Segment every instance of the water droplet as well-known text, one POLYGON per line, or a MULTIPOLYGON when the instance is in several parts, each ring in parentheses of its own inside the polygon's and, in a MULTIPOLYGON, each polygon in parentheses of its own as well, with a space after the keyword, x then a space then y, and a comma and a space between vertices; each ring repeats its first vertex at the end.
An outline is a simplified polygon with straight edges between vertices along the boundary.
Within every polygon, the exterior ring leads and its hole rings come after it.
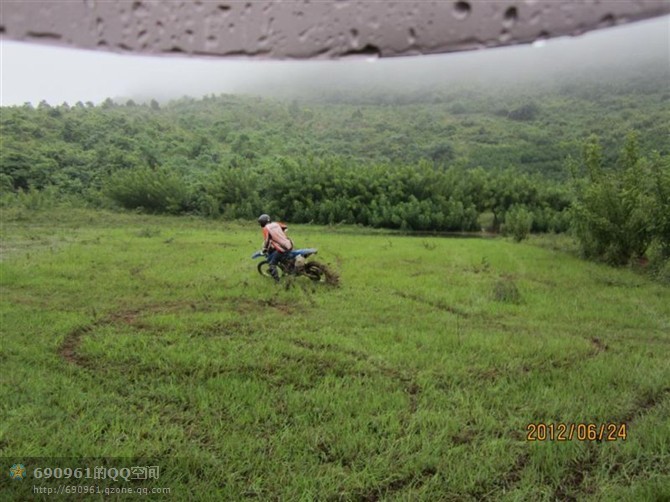
POLYGON ((354 59, 358 59, 373 60, 377 59, 381 56, 381 52, 379 48, 371 44, 367 44, 361 49, 350 50, 341 55, 341 58, 354 59))
POLYGON ((503 26, 507 28, 511 28, 518 20, 518 12, 516 7, 512 6, 506 10, 504 15, 503 26))
POLYGON ((408 42, 410 46, 411 46, 415 44, 416 42, 416 33, 413 27, 409 29, 408 42))
POLYGON ((610 13, 609 13, 602 18, 598 26, 600 27, 600 28, 613 26, 616 22, 616 18, 610 13))
POLYGON ((464 1, 457 1, 454 5, 453 13, 454 17, 460 20, 464 20, 469 16, 471 11, 471 7, 469 3, 464 1))

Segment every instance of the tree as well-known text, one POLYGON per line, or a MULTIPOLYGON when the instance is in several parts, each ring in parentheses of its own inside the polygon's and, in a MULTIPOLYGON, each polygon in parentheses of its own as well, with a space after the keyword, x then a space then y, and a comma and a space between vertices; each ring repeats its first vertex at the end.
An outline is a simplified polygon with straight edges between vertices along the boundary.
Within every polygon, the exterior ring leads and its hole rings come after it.
POLYGON ((572 208, 572 227, 585 256, 602 260, 615 265, 627 264, 633 257, 642 257, 655 237, 664 243, 665 215, 670 208, 664 186, 667 177, 659 165, 639 156, 639 149, 636 135, 629 134, 620 155, 618 166, 605 167, 598 137, 593 136, 588 139, 584 146, 582 167, 571 161, 569 166, 573 174, 576 200, 572 208), (578 178, 579 167, 586 168, 587 178, 578 178))

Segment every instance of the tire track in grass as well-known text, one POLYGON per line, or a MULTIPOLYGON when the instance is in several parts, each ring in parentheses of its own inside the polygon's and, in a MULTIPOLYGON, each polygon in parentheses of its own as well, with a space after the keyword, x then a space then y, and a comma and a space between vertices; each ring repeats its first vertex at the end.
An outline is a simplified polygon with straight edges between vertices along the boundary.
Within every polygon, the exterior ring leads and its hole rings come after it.
POLYGON ((528 452, 524 452, 516 457, 515 461, 511 468, 504 474, 498 483, 499 488, 506 492, 512 490, 521 480, 523 472, 528 464, 530 459, 530 455, 528 452))
POLYGON ((418 472, 410 473, 403 476, 392 479, 378 486, 368 489, 364 489, 354 494, 353 499, 368 502, 376 502, 392 496, 396 493, 401 491, 409 487, 418 488, 424 484, 430 479, 437 474, 437 469, 433 467, 425 467, 418 472))
MULTIPOLYGON (((292 341, 296 346, 314 351, 325 351, 338 352, 362 362, 368 363, 378 372, 399 382, 408 399, 408 413, 402 421, 405 429, 409 426, 410 417, 417 411, 421 390, 416 378, 375 361, 366 353, 329 344, 319 344, 299 339, 292 341)), ((496 494, 513 491, 523 477, 523 473, 530 461, 530 454, 526 450, 514 457, 509 469, 501 474, 497 480, 469 495, 479 499, 495 499, 496 494)), ((419 473, 411 473, 378 486, 362 490, 356 494, 355 499, 375 501, 386 498, 410 486, 419 487, 430 479, 437 471, 433 468, 427 468, 419 473)), ((553 360, 548 364, 554 369, 568 369, 596 357, 609 350, 609 346, 599 338, 593 337, 589 339, 591 350, 558 360, 553 360)), ((489 383, 514 374, 526 375, 536 371, 546 371, 548 363, 541 361, 533 365, 524 364, 518 367, 512 372, 492 369, 476 375, 489 383)), ((595 469, 595 464, 591 467, 592 458, 588 457, 578 465, 568 477, 570 486, 580 485, 585 478, 580 478, 578 470, 595 469)), ((447 308, 440 302, 427 302, 418 296, 399 293, 400 296, 431 305, 435 308, 453 313, 455 309, 447 308)), ((474 435, 454 436, 453 441, 458 444, 467 444, 474 440, 474 435)), ((564 500, 559 497, 571 491, 565 486, 563 491, 557 493, 558 500, 564 500)), ((518 439, 512 430, 510 434, 514 439, 518 439)))
MULTIPOLYGON (((487 385, 493 384, 504 378, 517 378, 526 376, 538 372, 544 373, 549 370, 569 370, 596 357, 609 350, 609 346, 601 340, 597 338, 591 338, 589 341, 591 348, 582 352, 575 353, 561 358, 546 360, 539 360, 531 363, 525 362, 516 366, 503 368, 496 367, 476 368, 468 368, 466 371, 468 378, 485 383, 487 385)), ((443 390, 448 390, 451 386, 450 381, 452 376, 448 376, 435 372, 432 376, 436 387, 443 390)))
MULTIPOLYGON (((59 353, 64 360, 90 370, 96 370, 96 364, 77 351, 84 337, 92 332, 97 327, 108 324, 127 324, 142 328, 140 317, 147 312, 165 313, 166 303, 149 305, 142 308, 120 310, 110 313, 104 318, 85 326, 81 326, 71 331, 60 346, 59 353)), ((375 360, 367 353, 330 344, 317 344, 312 341, 299 340, 291 340, 294 345, 312 351, 327 351, 340 353, 352 359, 369 364, 378 373, 391 378, 398 382, 408 397, 408 417, 415 413, 418 407, 421 388, 413 376, 375 360)), ((571 465, 565 482, 555 488, 554 498, 561 500, 577 500, 579 495, 592 493, 593 488, 583 485, 598 465, 597 452, 588 451, 585 457, 571 465)), ((419 487, 431 479, 437 472, 434 467, 426 467, 420 471, 407 474, 385 482, 377 486, 361 489, 356 495, 356 499, 376 501, 388 497, 409 487, 419 487)), ((509 492, 519 483, 529 460, 528 452, 524 452, 516 457, 509 470, 503 474, 499 480, 488 486, 493 490, 482 490, 473 495, 486 498, 501 492, 509 492)), ((661 402, 670 392, 670 388, 665 388, 660 393, 644 398, 630 411, 618 420, 629 422, 642 416, 661 402)), ((608 350, 608 346, 598 338, 592 338, 591 342, 593 350, 569 359, 551 362, 554 368, 566 368, 608 350)), ((261 300, 252 302, 254 308, 260 303, 267 307, 277 307, 279 311, 285 311, 284 306, 261 300)), ((183 311, 186 302, 179 302, 168 305, 168 311, 183 311)), ((519 368, 524 374, 540 368, 532 368, 525 365, 519 368)), ((326 364, 319 367, 324 371, 331 371, 331 365, 326 364)), ((230 371, 223 371, 218 373, 235 373, 241 368, 231 368, 230 371)), ((496 373, 491 377, 495 380, 506 375, 496 373)), ((201 309, 204 305, 196 306, 189 304, 191 310, 201 309)), ((258 367, 248 367, 249 371, 257 374, 258 367)), ((269 378, 273 383, 277 383, 274 378, 269 378)), ((402 421, 408 423, 409 419, 402 421)))
MULTIPOLYGON (((107 375, 114 372, 124 376, 127 369, 127 362, 104 364, 98 359, 89 357, 79 351, 85 337, 93 333, 98 328, 106 326, 128 326, 140 330, 153 330, 152 326, 143 320, 143 316, 152 314, 183 313, 210 311, 226 306, 231 306, 238 312, 269 307, 282 314, 287 315, 295 311, 295 306, 275 299, 259 300, 233 298, 220 302, 210 302, 184 301, 153 303, 138 307, 117 309, 86 325, 80 326, 70 331, 65 337, 56 352, 63 361, 82 369, 105 380, 107 375)), ((208 379, 223 375, 237 376, 247 374, 260 379, 271 385, 276 385, 281 376, 282 367, 278 364, 269 369, 252 365, 227 368, 189 368, 177 368, 185 371, 177 372, 180 376, 208 379)), ((215 441, 198 425, 196 417, 189 417, 180 423, 186 437, 196 443, 203 449, 210 449, 215 441)), ((244 330, 234 329, 242 325, 237 321, 233 320, 229 323, 218 321, 200 328, 199 335, 204 336, 214 332, 220 336, 231 337, 234 330, 235 335, 248 336, 253 333, 250 327, 244 326, 244 330)), ((192 410, 189 403, 174 402, 169 406, 162 400, 157 400, 152 396, 144 396, 161 404, 161 415, 173 413, 187 414, 192 410)), ((174 376, 174 367, 165 372, 153 371, 152 376, 160 379, 161 375, 174 376)), ((170 416, 165 419, 167 423, 174 424, 174 416, 170 416)), ((145 401, 141 400, 133 404, 143 406, 145 401)))
MULTIPOLYGON (((79 353, 79 349, 83 341, 83 337, 89 334, 99 327, 104 326, 110 326, 122 324, 134 327, 138 329, 147 329, 149 326, 137 320, 140 316, 146 313, 166 313, 180 311, 175 309, 175 306, 183 306, 184 302, 175 303, 150 304, 142 308, 123 309, 111 312, 104 317, 84 326, 77 327, 66 335, 58 350, 59 355, 65 360, 76 365, 91 369, 93 363, 86 357, 79 353)), ((185 302, 190 305, 192 310, 196 310, 194 302, 185 302)))
MULTIPOLYGON (((607 344, 597 337, 591 337, 590 340, 593 349, 585 354, 576 354, 575 356, 558 360, 553 360, 547 364, 556 369, 572 367, 582 361, 587 360, 609 349, 607 344)), ((472 318, 471 314, 461 309, 449 305, 443 301, 430 300, 417 295, 401 291, 392 292, 397 296, 415 301, 424 305, 430 306, 440 311, 447 312, 463 319, 472 318)), ((486 379, 495 380, 503 375, 494 369, 483 372, 482 376, 486 379)), ((536 369, 546 369, 546 363, 543 362, 536 368, 526 365, 520 367, 521 373, 529 373, 536 369)), ((517 330, 517 327, 511 327, 501 322, 495 324, 501 328, 506 330, 511 329, 517 330)))
MULTIPOLYGON (((292 343, 298 347, 316 352, 326 352, 328 351, 342 354, 359 362, 363 362, 374 368, 375 372, 384 376, 391 378, 400 383, 403 390, 409 397, 409 407, 413 414, 416 410, 418 405, 418 396, 421 392, 421 388, 414 376, 383 364, 375 360, 367 353, 330 344, 319 344, 301 339, 293 339, 292 343)), ((361 376, 371 376, 364 371, 356 373, 361 376)))
MULTIPOLYGON (((356 361, 365 363, 374 369, 374 373, 387 377, 395 381, 406 395, 408 402, 407 409, 401 418, 402 429, 407 432, 411 418, 418 410, 420 396, 422 391, 421 387, 416 380, 416 375, 406 373, 375 360, 367 353, 330 344, 320 344, 302 339, 293 339, 292 343, 301 348, 315 352, 328 352, 342 354, 356 361)), ((353 494, 353 500, 359 500, 373 502, 386 498, 409 487, 417 488, 424 484, 437 473, 437 468, 432 467, 425 467, 418 472, 412 472, 400 477, 396 477, 378 485, 362 489, 353 494)), ((333 458, 327 445, 319 445, 326 460, 333 458)), ((361 376, 370 376, 364 372, 361 376)))
POLYGON ((137 317, 144 312, 142 309, 136 308, 115 311, 108 314, 106 316, 87 325, 78 327, 71 331, 66 335, 57 352, 61 358, 67 362, 89 370, 94 369, 94 365, 92 361, 78 352, 83 340, 84 336, 90 334, 98 327, 105 326, 122 324, 136 326, 137 317))
MULTIPOLYGON (((471 494, 475 498, 487 500, 491 499, 495 500, 496 496, 499 492, 506 493, 514 490, 520 481, 531 457, 528 451, 524 451, 516 456, 510 468, 496 481, 491 486, 489 491, 481 490, 471 494)), ((594 470, 596 466, 597 454, 589 450, 587 457, 574 464, 566 477, 567 482, 556 487, 553 499, 558 500, 574 501, 579 500, 570 496, 574 486, 581 486, 588 473, 594 470)), ((567 369, 594 358, 608 350, 609 346, 597 337, 592 337, 590 341, 592 349, 586 353, 576 354, 571 357, 560 360, 554 360, 549 365, 554 369, 567 369)), ((532 366, 524 365, 518 367, 515 373, 528 374, 537 371, 546 371, 546 363, 539 362, 532 366)), ((511 372, 501 373, 494 370, 486 374, 493 383, 504 376, 509 376, 511 372)), ((518 431, 513 430, 509 432, 509 436, 515 440, 519 439, 518 431)), ((584 494, 592 493, 587 489, 584 494)), ((588 448, 593 448, 590 443, 588 448)))
MULTIPOLYGON (((593 473, 600 464, 599 460, 600 452, 597 445, 598 441, 592 441, 585 444, 586 452, 583 457, 571 462, 561 483, 556 486, 552 496, 552 500, 576 502, 584 497, 595 494, 597 487, 587 484, 593 473)), ((511 491, 521 480, 523 472, 530 460, 530 454, 526 450, 516 457, 510 469, 497 481, 493 483, 494 490, 478 492, 470 494, 479 499, 495 499, 495 495, 501 490, 505 493, 511 491)), ((666 387, 658 392, 638 400, 634 407, 626 413, 604 422, 619 424, 625 423, 629 426, 650 412, 670 396, 670 387, 666 387)), ((592 358, 610 348, 599 339, 594 337, 590 340, 595 350, 588 353, 587 358, 592 358)), ((559 368, 568 367, 576 362, 583 360, 583 358, 576 357, 562 364, 553 366, 559 368)), ((516 431, 512 431, 511 436, 518 440, 516 431)), ((630 477, 636 477, 634 472, 630 477)), ((642 472, 637 476, 643 476, 642 472)))
POLYGON ((292 339, 293 345, 315 352, 321 352, 328 351, 342 354, 350 358, 367 364, 374 369, 374 373, 370 374, 365 371, 351 372, 347 372, 350 374, 365 377, 377 373, 396 381, 400 386, 408 398, 408 402, 409 416, 415 413, 418 407, 419 396, 421 392, 421 387, 416 381, 415 376, 403 372, 397 369, 385 365, 371 358, 371 356, 361 351, 345 348, 330 344, 319 344, 301 339, 292 339))
MULTIPOLYGON (((540 361, 532 365, 528 364, 521 365, 511 371, 499 371, 495 368, 483 370, 472 370, 472 377, 485 381, 489 384, 494 383, 500 379, 516 375, 527 375, 539 371, 546 371, 548 364, 552 369, 561 370, 569 369, 586 362, 609 350, 609 346, 597 336, 589 339, 591 350, 560 359, 551 360, 550 362, 540 361)), ((496 481, 486 489, 479 490, 471 495, 478 499, 490 499, 502 491, 504 493, 513 490, 521 480, 524 472, 530 460, 530 454, 525 451, 516 456, 510 468, 496 481)), ((395 290, 394 295, 404 298, 432 307, 440 311, 449 313, 461 318, 472 317, 466 312, 449 305, 442 301, 433 301, 414 294, 395 290)), ((586 477, 579 478, 579 469, 586 470, 590 467, 592 470, 596 465, 591 466, 591 457, 587 457, 584 462, 576 465, 569 476, 569 484, 580 486, 586 477)), ((555 491, 556 500, 564 500, 569 490, 564 487, 563 491, 555 491)), ((474 437, 465 436, 453 438, 460 444, 470 443, 474 437)), ((504 328, 508 328, 504 324, 500 324, 504 328)))
POLYGON ((78 327, 70 332, 65 338, 58 350, 58 353, 62 359, 71 364, 87 369, 93 369, 94 365, 90 359, 79 354, 78 350, 84 336, 90 333, 97 327, 103 324, 100 320, 87 325, 78 327))
MULTIPOLYGON (((556 486, 552 499, 556 500, 577 501, 582 497, 594 494, 597 488, 586 484, 599 464, 598 460, 599 452, 591 441, 586 445, 587 450, 584 456, 571 464, 563 482, 556 486)), ((526 451, 517 455, 510 468, 486 490, 479 490, 471 495, 478 499, 495 499, 497 494, 510 492, 519 483, 530 460, 530 454, 526 451)), ((548 364, 554 369, 568 369, 592 359, 609 350, 608 344, 598 337, 592 337, 588 339, 591 345, 591 350, 558 360, 553 360, 548 364)), ((670 388, 665 388, 659 393, 640 400, 633 409, 621 417, 613 419, 611 423, 629 423, 640 418, 662 402, 670 393, 670 388)), ((516 371, 499 371, 493 368, 484 371, 478 370, 473 376, 490 382, 494 382, 504 377, 519 373, 523 375, 546 370, 546 362, 540 362, 533 365, 524 364, 516 368, 516 371)), ((464 318, 468 317, 468 313, 448 305, 444 302, 430 300, 417 295, 395 290, 394 295, 464 318)), ((659 343, 667 343, 666 339, 654 339, 659 343)))
POLYGON ((586 453, 584 457, 572 462, 562 480, 555 489, 553 493, 553 499, 568 502, 576 502, 585 496, 593 495, 596 492, 597 488, 593 486, 586 486, 585 481, 591 477, 593 472, 598 465, 598 455, 597 445, 589 441, 586 445, 586 453))
POLYGON ((469 313, 461 309, 449 305, 443 301, 430 300, 419 295, 414 294, 401 291, 393 291, 393 294, 399 297, 420 303, 424 305, 428 305, 441 311, 444 311, 460 317, 467 318, 471 316, 469 313))
POLYGON ((470 496, 477 500, 497 500, 500 493, 508 493, 513 490, 521 480, 524 472, 530 460, 530 454, 526 451, 516 456, 510 468, 494 481, 484 487, 469 493, 470 496))
MULTIPOLYGON (((580 500, 583 496, 592 495, 596 492, 594 487, 584 485, 599 464, 600 451, 596 449, 598 441, 589 441, 586 446, 587 451, 584 457, 571 464, 565 477, 565 482, 558 485, 554 491, 553 496, 555 500, 563 500, 573 502, 580 500)), ((670 397, 670 387, 666 387, 655 393, 639 399, 632 409, 620 416, 606 422, 608 423, 621 424, 625 423, 630 434, 630 425, 650 413, 668 397, 670 397)), ((629 481, 635 478, 644 477, 644 472, 641 467, 637 467, 637 472, 627 474, 629 481)))
POLYGON ((650 412, 657 406, 661 404, 666 398, 670 397, 670 387, 666 387, 661 389, 658 393, 645 396, 638 400, 634 407, 625 414, 620 417, 614 419, 612 423, 625 423, 629 424, 634 422, 650 412))
POLYGON ((219 302, 187 300, 153 303, 138 307, 120 309, 110 312, 103 317, 86 325, 75 328, 66 335, 57 352, 64 361, 86 369, 95 369, 96 365, 88 358, 80 353, 79 349, 85 336, 92 333, 97 327, 122 325, 131 326, 136 329, 143 330, 150 329, 149 325, 143 322, 141 318, 148 314, 180 314, 196 312, 209 312, 232 304, 236 311, 243 313, 250 309, 265 308, 270 307, 281 313, 288 315, 294 313, 294 306, 286 302, 282 302, 275 299, 265 300, 254 300, 242 298, 230 298, 219 302))
MULTIPOLYGON (((555 360, 549 362, 539 361, 534 364, 525 364, 503 371, 493 368, 483 370, 479 369, 470 372, 471 376, 489 385, 493 384, 503 378, 523 376, 536 372, 545 372, 548 366, 556 370, 565 370, 590 360, 609 350, 609 346, 597 337, 593 337, 588 340, 592 348, 586 352, 578 353, 566 358, 555 360)), ((513 491, 522 479, 523 473, 531 459, 530 454, 525 448, 523 452, 517 454, 512 461, 509 468, 505 471, 494 481, 468 494, 478 500, 496 500, 500 493, 507 493, 513 491)), ((579 476, 579 469, 583 472, 589 468, 591 460, 588 456, 584 461, 575 466, 575 473, 571 472, 568 477, 570 486, 578 485, 584 481, 579 476)), ((563 486, 563 491, 555 493, 554 500, 577 500, 564 497, 571 491, 563 486)), ((512 430, 505 433, 516 442, 522 439, 517 430, 512 430)), ((474 437, 466 436, 454 438, 458 444, 470 443, 474 437)), ((438 381, 437 388, 450 388, 450 386, 438 381)), ((435 376, 440 381, 440 375, 435 376)))

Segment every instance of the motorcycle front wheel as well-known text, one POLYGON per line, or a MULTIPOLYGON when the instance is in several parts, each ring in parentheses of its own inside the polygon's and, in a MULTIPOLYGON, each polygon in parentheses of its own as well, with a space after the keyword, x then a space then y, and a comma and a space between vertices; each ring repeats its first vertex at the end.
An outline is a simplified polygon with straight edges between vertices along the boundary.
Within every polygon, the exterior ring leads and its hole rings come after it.
MULTIPOLYGON (((267 261, 262 261, 257 265, 257 269, 259 274, 265 277, 272 277, 271 273, 270 275, 269 262, 267 261)), ((284 268, 281 263, 276 266, 279 277, 282 277, 286 272, 284 268)))

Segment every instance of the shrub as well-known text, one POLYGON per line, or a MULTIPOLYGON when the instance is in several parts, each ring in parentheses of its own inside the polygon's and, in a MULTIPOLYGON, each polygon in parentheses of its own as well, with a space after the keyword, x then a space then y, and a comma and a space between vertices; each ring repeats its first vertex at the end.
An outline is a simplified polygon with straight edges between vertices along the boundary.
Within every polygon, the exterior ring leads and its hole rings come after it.
POLYGON ((516 283, 512 280, 503 278, 496 282, 493 287, 493 296, 494 300, 502 303, 519 304, 522 302, 522 298, 516 283))
POLYGON ((61 201, 57 188, 53 186, 49 186, 42 190, 39 190, 31 188, 26 190, 19 190, 16 192, 4 192, 0 198, 0 207, 13 207, 22 208, 28 210, 40 210, 51 209, 58 205, 61 201))
POLYGON ((507 213, 505 217, 505 224, 504 228, 505 232, 513 237, 516 242, 519 242, 527 238, 530 233, 533 223, 533 215, 524 205, 514 205, 507 213))
POLYGON ((185 210, 189 200, 189 192, 182 180, 174 173, 164 169, 141 168, 130 171, 117 172, 110 178, 106 188, 106 194, 126 209, 140 209, 150 212, 176 214, 185 210))

